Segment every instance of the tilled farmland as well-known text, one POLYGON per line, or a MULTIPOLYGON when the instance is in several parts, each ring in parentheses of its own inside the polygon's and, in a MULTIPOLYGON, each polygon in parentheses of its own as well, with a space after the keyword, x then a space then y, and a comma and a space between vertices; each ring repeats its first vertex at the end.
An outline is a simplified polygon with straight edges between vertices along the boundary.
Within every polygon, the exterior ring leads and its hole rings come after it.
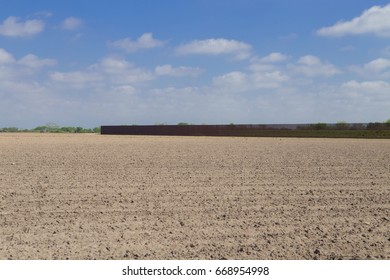
POLYGON ((390 259, 390 140, 218 137, 128 136, 116 136, 85 134, 68 134, 0 133, 0 259, 390 259))

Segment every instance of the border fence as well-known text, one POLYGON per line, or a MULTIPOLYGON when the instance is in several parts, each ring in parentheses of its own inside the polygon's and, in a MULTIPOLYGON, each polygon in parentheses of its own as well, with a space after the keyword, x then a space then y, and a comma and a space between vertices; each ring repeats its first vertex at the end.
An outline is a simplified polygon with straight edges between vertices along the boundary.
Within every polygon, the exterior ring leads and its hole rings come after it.
POLYGON ((101 134, 106 135, 156 135, 179 136, 240 136, 269 137, 334 137, 389 138, 390 134, 390 126, 385 123, 340 123, 334 124, 318 123, 316 124, 252 124, 208 125, 190 125, 192 124, 178 125, 105 125, 101 126, 101 134))

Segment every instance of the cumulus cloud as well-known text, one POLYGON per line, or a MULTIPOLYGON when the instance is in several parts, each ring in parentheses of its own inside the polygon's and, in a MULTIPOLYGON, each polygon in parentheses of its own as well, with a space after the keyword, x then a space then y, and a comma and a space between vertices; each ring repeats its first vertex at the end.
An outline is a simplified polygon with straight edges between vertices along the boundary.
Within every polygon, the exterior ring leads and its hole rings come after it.
POLYGON ((41 67, 48 66, 52 66, 56 64, 56 61, 52 59, 41 59, 33 54, 28 54, 18 60, 10 53, 4 49, 0 48, 0 84, 10 83, 21 84, 25 82, 29 83, 32 81, 34 81, 36 76, 41 73, 41 67))
POLYGON ((332 26, 322 28, 317 31, 318 34, 322 36, 332 36, 341 37, 347 35, 369 34, 373 34, 377 36, 384 37, 390 37, 390 4, 380 7, 382 6, 375 6, 363 12, 360 16, 353 19, 349 21, 341 21, 337 23, 332 26))
POLYGON ((219 55, 228 54, 233 55, 234 59, 242 60, 250 57, 252 48, 249 44, 242 42, 234 40, 229 40, 220 38, 217 39, 196 40, 178 47, 176 50, 176 54, 183 55, 197 54, 204 55, 219 55))
POLYGON ((249 65, 249 69, 256 72, 268 72, 273 71, 279 67, 278 63, 283 62, 288 59, 288 56, 278 52, 273 52, 266 56, 260 58, 256 57, 251 59, 251 64, 249 65))
POLYGON ((281 87, 284 83, 290 79, 289 76, 288 76, 280 71, 276 70, 277 71, 263 72, 256 72, 251 75, 251 79, 256 88, 277 88, 281 87))
POLYGON ((169 64, 165 64, 167 65, 159 65, 155 67, 155 71, 156 75, 161 76, 173 76, 177 77, 190 76, 197 76, 201 73, 201 69, 197 67, 188 67, 182 66, 178 67, 174 67, 169 64))
POLYGON ((10 64, 15 62, 15 60, 12 54, 1 48, 0 49, 0 65, 5 64, 10 64))
POLYGON ((218 76, 213 79, 213 83, 215 87, 224 89, 226 91, 233 91, 237 92, 250 91, 262 89, 276 89, 281 88, 286 85, 286 82, 290 81, 290 77, 285 70, 285 64, 280 62, 287 60, 287 56, 281 53, 274 52, 264 57, 251 59, 251 63, 248 68, 249 71, 242 72, 240 71, 234 71, 218 76))
POLYGON ((2 24, 0 24, 0 35, 11 37, 29 37, 37 34, 43 31, 45 26, 44 21, 35 19, 23 21, 22 22, 19 18, 11 16, 4 20, 2 24))
POLYGON ((62 22, 61 27, 62 29, 67 30, 76 30, 80 28, 83 25, 83 21, 81 19, 74 17, 68 17, 62 22))
POLYGON ((352 80, 342 84, 342 87, 347 89, 352 90, 362 91, 368 94, 374 92, 385 92, 388 94, 390 91, 390 83, 389 83, 385 81, 367 81, 359 82, 355 80, 352 80))
MULTIPOLYGON (((14 118, 15 114, 24 118, 20 124, 29 122, 37 126, 41 120, 36 116, 45 113, 51 121, 77 123, 81 121, 96 125, 100 123, 145 123, 166 122, 175 123, 182 121, 197 123, 281 122, 336 121, 342 119, 349 121, 366 121, 387 119, 385 115, 390 105, 390 83, 383 75, 390 71, 390 60, 384 56, 360 65, 360 70, 371 74, 362 81, 358 81, 349 73, 339 79, 311 82, 315 77, 330 77, 342 72, 336 66, 313 55, 307 55, 294 59, 283 53, 273 52, 262 57, 254 57, 239 66, 214 75, 211 82, 192 87, 186 84, 186 78, 176 82, 170 77, 193 76, 199 75, 203 69, 195 67, 177 66, 173 63, 156 65, 148 69, 139 66, 120 56, 105 57, 94 64, 69 71, 57 68, 47 70, 43 67, 55 65, 55 60, 29 54, 18 57, 0 48, 0 83, 1 109, 14 118), (169 87, 164 88, 165 79, 160 76, 169 77, 169 87), (322 116, 321 120, 313 119, 313 116, 322 116)), ((221 51, 209 54, 235 56, 239 51, 221 51)))
POLYGON ((112 93, 116 95, 125 95, 123 96, 131 95, 135 94, 137 92, 136 88, 130 85, 124 85, 122 86, 117 86, 112 88, 111 93, 112 93))
POLYGON ((371 61, 363 65, 353 65, 348 67, 348 68, 351 72, 359 75, 360 76, 371 79, 386 79, 390 78, 390 59, 382 58, 378 58, 376 59, 371 61))
POLYGON ((300 74, 301 74, 307 77, 319 77, 321 76, 326 77, 330 77, 341 73, 341 71, 334 65, 326 62, 322 62, 318 57, 311 55, 307 55, 300 58, 299 59, 296 64, 289 65, 289 68, 300 74))
POLYGON ((274 52, 260 59, 261 62, 268 63, 273 63, 285 61, 288 57, 285 55, 281 53, 277 52, 274 52))
POLYGON ((154 38, 152 33, 144 33, 144 34, 140 36, 136 41, 132 40, 129 38, 122 39, 112 42, 110 42, 108 46, 116 48, 121 49, 127 52, 134 52, 138 51, 142 49, 148 49, 160 47, 166 44, 162 41, 158 40, 154 38))
POLYGON ((66 72, 57 72, 57 71, 52 73, 48 76, 54 81, 64 83, 74 86, 78 87, 80 86, 84 86, 89 83, 94 82, 101 80, 101 78, 97 73, 80 71, 66 72))
POLYGON ((11 82, 17 82, 23 83, 28 76, 29 83, 32 76, 33 77, 40 72, 38 68, 45 66, 51 66, 57 63, 56 61, 51 59, 40 59, 35 55, 29 54, 18 60, 14 58, 12 54, 5 50, 0 48, 0 79, 1 83, 11 82))
MULTIPOLYGON (((371 114, 378 114, 387 112, 390 105, 390 99, 389 95, 390 91, 390 83, 386 81, 380 80, 376 80, 364 81, 360 82, 355 80, 350 81, 346 82, 341 85, 341 91, 343 92, 344 96, 356 102, 356 101, 365 102, 364 107, 370 107, 375 106, 376 109, 374 110, 367 108, 367 112, 371 110, 371 114)), ((360 106, 364 106, 361 103, 360 106)))
POLYGON ((125 59, 121 59, 112 57, 107 57, 103 59, 102 59, 99 64, 93 66, 93 68, 97 68, 98 70, 102 70, 105 72, 114 74, 118 74, 125 71, 133 66, 125 59))
POLYGON ((22 58, 17 62, 18 64, 33 68, 38 68, 46 66, 53 66, 57 64, 56 60, 52 59, 41 59, 35 55, 33 54, 28 54, 22 58))
POLYGON ((71 86, 82 87, 99 85, 106 86, 117 85, 115 86, 126 85, 131 85, 148 81, 155 79, 152 73, 136 67, 129 62, 123 59, 114 58, 110 57, 106 57, 96 64, 90 66, 86 69, 81 71, 65 72, 54 72, 50 74, 51 81, 65 83, 71 86))
POLYGON ((110 81, 116 84, 129 84, 140 83, 152 80, 155 78, 153 74, 148 71, 142 69, 135 66, 131 63, 124 59, 115 58, 111 57, 103 58, 100 63, 91 67, 93 69, 98 72, 102 73, 107 76, 110 81))
POLYGON ((386 69, 390 68, 390 59, 380 58, 379 58, 367 63, 364 67, 369 71, 380 72, 386 69))
POLYGON ((247 90, 249 85, 248 80, 248 75, 245 73, 238 71, 232 71, 234 72, 227 73, 213 78, 213 83, 215 87, 222 88, 237 91, 243 91, 247 90))
POLYGON ((290 78, 285 74, 277 70, 272 71, 256 71, 247 73, 238 71, 229 72, 229 73, 218 76, 213 79, 213 85, 217 88, 223 89, 225 91, 241 92, 254 90, 259 89, 274 89, 282 87, 290 78))

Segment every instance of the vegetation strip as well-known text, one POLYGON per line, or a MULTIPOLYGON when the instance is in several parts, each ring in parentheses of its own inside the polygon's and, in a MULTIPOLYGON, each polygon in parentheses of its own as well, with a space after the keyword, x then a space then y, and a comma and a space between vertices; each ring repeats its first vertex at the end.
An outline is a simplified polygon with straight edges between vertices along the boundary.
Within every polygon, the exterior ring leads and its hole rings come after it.
POLYGON ((157 124, 155 125, 134 125, 104 126, 92 128, 88 128, 67 126, 61 127, 54 123, 50 123, 30 129, 20 129, 16 127, 12 127, 0 128, 0 132, 30 132, 53 133, 97 133, 113 135, 160 135, 183 136, 226 136, 249 137, 296 137, 339 138, 361 138, 384 139, 390 139, 390 118, 387 122, 353 123, 340 122, 333 124, 322 123, 310 124, 241 124, 237 125, 233 124, 225 125, 195 125, 181 122, 176 125, 157 124))

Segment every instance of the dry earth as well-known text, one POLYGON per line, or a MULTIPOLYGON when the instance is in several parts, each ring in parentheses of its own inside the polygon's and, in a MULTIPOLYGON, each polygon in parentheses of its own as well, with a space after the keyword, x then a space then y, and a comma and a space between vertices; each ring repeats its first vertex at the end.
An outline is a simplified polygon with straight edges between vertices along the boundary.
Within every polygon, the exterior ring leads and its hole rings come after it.
POLYGON ((10 134, 2 133, 0 139, 0 259, 390 259, 390 140, 318 139, 203 137, 114 136, 65 134, 10 134))

